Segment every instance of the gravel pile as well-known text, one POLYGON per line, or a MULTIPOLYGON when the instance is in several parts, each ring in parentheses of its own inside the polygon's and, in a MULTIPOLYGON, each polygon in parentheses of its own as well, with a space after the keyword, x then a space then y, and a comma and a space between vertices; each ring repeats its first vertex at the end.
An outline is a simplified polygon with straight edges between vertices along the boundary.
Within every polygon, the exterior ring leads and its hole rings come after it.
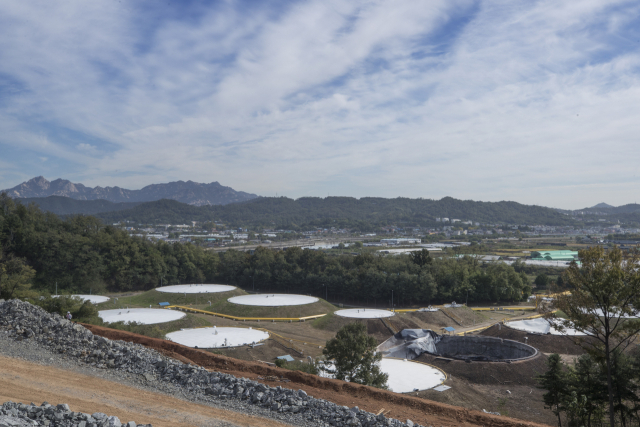
POLYGON ((133 420, 123 425, 118 418, 114 416, 109 416, 103 413, 86 414, 84 413, 71 411, 67 404, 59 404, 55 406, 45 402, 40 406, 33 404, 28 405, 19 403, 7 402, 0 407, 0 427, 52 426, 69 427, 75 426, 80 427, 151 427, 151 424, 147 425, 136 424, 133 420))
POLYGON ((226 402, 224 406, 237 412, 267 416, 299 426, 368 426, 414 427, 413 421, 408 420, 404 423, 398 420, 343 406, 309 396, 302 390, 293 390, 280 387, 271 387, 255 381, 217 372, 209 372, 198 366, 184 364, 138 344, 110 340, 93 334, 82 326, 69 321, 56 314, 51 314, 38 307, 19 300, 0 302, 0 333, 3 329, 11 340, 34 342, 56 353, 63 354, 91 367, 141 376, 161 391, 174 393, 177 388, 188 400, 215 403, 226 402))

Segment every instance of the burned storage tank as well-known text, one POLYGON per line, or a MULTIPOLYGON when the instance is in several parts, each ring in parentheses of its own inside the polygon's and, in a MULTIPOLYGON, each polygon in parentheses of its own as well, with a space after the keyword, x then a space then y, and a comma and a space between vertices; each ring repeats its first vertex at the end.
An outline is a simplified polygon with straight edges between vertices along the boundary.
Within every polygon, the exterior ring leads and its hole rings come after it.
POLYGON ((484 361, 493 362, 522 360, 534 357, 538 354, 537 350, 533 347, 523 343, 499 338, 483 336, 455 336, 439 335, 430 330, 416 329, 405 329, 380 345, 377 349, 386 357, 397 357, 412 360, 424 354, 450 359, 470 361, 484 361))
POLYGON ((528 359, 536 356, 538 352, 535 348, 526 344, 515 341, 492 337, 482 336, 440 336, 440 338, 435 344, 435 352, 426 352, 436 356, 453 359, 475 361, 501 362, 514 361, 528 359))

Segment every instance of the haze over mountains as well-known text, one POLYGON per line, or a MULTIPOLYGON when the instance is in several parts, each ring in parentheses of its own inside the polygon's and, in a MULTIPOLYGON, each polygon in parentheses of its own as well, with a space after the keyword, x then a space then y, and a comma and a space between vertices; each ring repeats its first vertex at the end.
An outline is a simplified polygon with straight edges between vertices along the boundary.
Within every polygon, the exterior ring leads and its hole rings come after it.
POLYGON ((351 197, 304 197, 296 200, 284 197, 262 197, 223 186, 216 182, 208 184, 181 181, 150 185, 138 190, 130 190, 117 187, 89 187, 61 179, 50 181, 38 176, 6 191, 10 197, 20 200, 23 204, 34 203, 44 210, 59 215, 94 215, 108 223, 127 221, 139 223, 186 223, 190 221, 206 221, 221 220, 228 224, 261 227, 303 228, 335 226, 365 230, 386 225, 436 226, 438 217, 483 223, 563 225, 575 225, 590 222, 600 222, 604 218, 611 222, 640 223, 640 205, 632 204, 616 207, 603 203, 585 209, 572 211, 510 202, 483 202, 446 197, 440 200, 424 199, 363 197, 359 199, 351 197))
POLYGON ((130 190, 118 187, 88 187, 80 183, 73 183, 67 180, 61 179, 49 181, 40 175, 12 188, 0 191, 5 192, 11 197, 22 199, 43 198, 51 196, 60 196, 78 200, 104 200, 115 203, 132 202, 146 202, 169 199, 196 206, 213 205, 221 205, 250 200, 258 197, 257 195, 235 190, 229 187, 223 186, 217 182, 207 183, 198 183, 191 181, 180 181, 161 184, 155 184, 149 185, 139 190, 130 190))

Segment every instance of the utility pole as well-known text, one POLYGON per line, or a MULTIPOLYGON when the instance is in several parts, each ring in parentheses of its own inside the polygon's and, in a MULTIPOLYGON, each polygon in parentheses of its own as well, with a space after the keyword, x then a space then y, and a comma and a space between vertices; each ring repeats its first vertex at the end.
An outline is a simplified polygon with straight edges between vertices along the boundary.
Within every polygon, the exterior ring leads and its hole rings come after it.
POLYGON ((392 310, 394 313, 395 309, 394 311, 393 296, 393 288, 392 291, 392 310))
POLYGON ((55 282, 56 290, 56 297, 58 295, 57 290, 57 281, 55 282))

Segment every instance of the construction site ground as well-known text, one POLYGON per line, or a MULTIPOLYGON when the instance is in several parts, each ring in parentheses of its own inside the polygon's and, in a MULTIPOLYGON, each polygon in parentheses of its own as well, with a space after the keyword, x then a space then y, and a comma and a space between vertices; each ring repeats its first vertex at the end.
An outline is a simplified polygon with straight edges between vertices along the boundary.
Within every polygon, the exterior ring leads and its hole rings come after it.
POLYGON ((340 405, 353 406, 375 413, 383 411, 387 416, 404 420, 409 419, 424 425, 455 426, 494 426, 498 427, 533 426, 540 424, 531 421, 532 417, 515 419, 487 414, 483 412, 431 401, 418 396, 395 393, 370 387, 320 377, 301 372, 277 368, 263 363, 244 361, 223 356, 203 350, 189 348, 167 341, 101 327, 87 325, 94 333, 108 338, 136 342, 159 351, 166 355, 188 363, 196 364, 206 368, 260 381, 273 386, 278 385, 294 389, 303 389, 311 396, 332 401, 340 405))
MULTIPOLYGON (((302 388, 316 397, 325 398, 347 406, 357 406, 375 413, 384 407, 391 417, 408 418, 426 425, 450 425, 452 415, 456 421, 454 425, 474 425, 479 420, 469 410, 497 412, 521 420, 549 424, 556 423, 552 413, 543 407, 542 398, 543 391, 536 387, 533 377, 543 372, 545 357, 541 358, 534 363, 530 363, 514 383, 508 373, 501 372, 506 365, 491 367, 491 375, 502 380, 488 381, 464 375, 449 366, 440 366, 448 374, 454 372, 445 383, 453 388, 443 392, 429 390, 407 395, 389 394, 395 398, 390 399, 386 393, 375 389, 373 400, 368 392, 354 392, 353 385, 342 383, 326 385, 323 381, 329 381, 298 372, 285 371, 285 377, 291 380, 287 387, 302 388), (443 413, 433 411, 428 400, 458 406, 462 408, 449 408, 443 413), (443 416, 442 421, 434 421, 432 415, 443 416)), ((475 331, 479 328, 485 328, 503 320, 508 321, 528 317, 535 313, 529 310, 516 311, 494 310, 474 311, 465 307, 433 312, 397 312, 393 318, 364 320, 344 318, 330 314, 324 318, 303 322, 238 321, 201 314, 189 314, 198 318, 200 324, 210 325, 263 328, 278 335, 281 339, 267 341, 262 345, 253 348, 246 346, 229 349, 201 350, 196 358, 185 356, 183 350, 176 352, 156 343, 152 344, 167 354, 183 361, 255 379, 259 376, 269 375, 265 369, 276 369, 260 362, 272 362, 277 356, 289 354, 298 359, 321 356, 323 346, 344 325, 355 322, 365 323, 368 333, 381 342, 389 338, 393 332, 408 328, 430 329, 440 332, 443 327, 451 326, 458 332, 475 331), (221 358, 215 359, 220 354, 234 359, 221 358), (244 365, 240 360, 255 362, 244 365)), ((482 421, 479 425, 500 425, 492 421, 482 421)), ((109 330, 95 333, 110 335, 109 330)), ((145 341, 146 337, 128 339, 145 341)), ((514 338, 522 343, 519 336, 514 338)), ((519 423, 514 419, 509 422, 519 423)))
POLYGON ((18 359, 0 356, 0 401, 5 402, 9 401, 27 403, 33 402, 39 404, 46 401, 52 404, 67 403, 73 411, 88 413, 101 412, 116 416, 123 422, 133 420, 142 423, 150 423, 157 427, 170 426, 233 426, 278 427, 287 425, 277 421, 189 402, 159 393, 155 393, 71 370, 37 364, 18 359))

